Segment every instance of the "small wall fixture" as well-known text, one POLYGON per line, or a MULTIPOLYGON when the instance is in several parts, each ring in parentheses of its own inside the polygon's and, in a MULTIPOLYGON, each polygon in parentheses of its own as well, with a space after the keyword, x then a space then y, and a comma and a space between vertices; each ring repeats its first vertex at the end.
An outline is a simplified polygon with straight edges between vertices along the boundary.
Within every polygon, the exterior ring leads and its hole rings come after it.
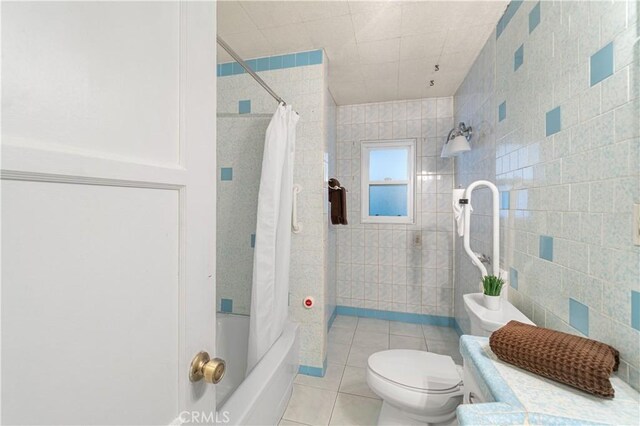
POLYGON ((457 128, 453 128, 448 134, 446 143, 443 147, 441 154, 441 158, 446 158, 456 156, 471 149, 469 142, 472 134, 472 128, 465 126, 464 122, 460 122, 457 128))

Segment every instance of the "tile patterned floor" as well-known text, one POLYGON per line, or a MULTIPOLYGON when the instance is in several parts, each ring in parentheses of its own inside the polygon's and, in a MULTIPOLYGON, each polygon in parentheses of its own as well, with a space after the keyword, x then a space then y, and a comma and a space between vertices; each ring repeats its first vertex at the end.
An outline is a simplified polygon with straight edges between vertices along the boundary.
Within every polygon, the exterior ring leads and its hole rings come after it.
POLYGON ((303 375, 298 375, 295 380, 293 393, 280 425, 376 425, 382 402, 369 388, 366 382, 366 362, 369 356, 378 351, 388 349, 420 349, 452 356, 455 362, 461 365, 462 361, 458 348, 458 336, 453 328, 441 327, 345 316, 337 316, 329 333, 327 365, 326 376, 321 378, 303 375))

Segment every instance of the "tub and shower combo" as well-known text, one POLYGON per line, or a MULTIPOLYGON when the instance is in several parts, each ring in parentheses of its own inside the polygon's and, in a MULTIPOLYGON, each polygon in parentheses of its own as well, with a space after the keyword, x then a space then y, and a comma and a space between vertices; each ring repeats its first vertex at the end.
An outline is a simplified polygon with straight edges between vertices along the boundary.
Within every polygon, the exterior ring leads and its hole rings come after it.
MULTIPOLYGON (((245 75, 255 78, 278 102, 275 114, 257 114, 219 113, 217 119, 217 161, 220 174, 217 185, 217 249, 216 270, 217 300, 216 355, 226 361, 226 374, 217 386, 217 411, 232 425, 277 424, 282 417, 293 388, 293 381, 298 371, 298 349, 297 326, 288 319, 288 284, 293 182, 293 156, 298 115, 257 76, 249 68, 245 75), (273 182, 280 182, 279 187, 273 189, 273 182), (263 187, 260 182, 269 182, 263 187)), ((218 37, 218 42, 241 66, 246 65, 225 42, 218 37)))

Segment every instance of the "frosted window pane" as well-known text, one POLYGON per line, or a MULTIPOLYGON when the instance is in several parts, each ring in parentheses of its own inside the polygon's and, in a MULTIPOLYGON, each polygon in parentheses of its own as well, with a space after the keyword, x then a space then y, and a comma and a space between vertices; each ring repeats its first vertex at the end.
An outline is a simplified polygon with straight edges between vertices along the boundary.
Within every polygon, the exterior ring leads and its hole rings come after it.
POLYGON ((373 181, 396 180, 408 180, 408 148, 391 148, 389 149, 375 149, 370 151, 369 164, 369 180, 373 181))
POLYGON ((369 188, 369 216, 407 216, 407 198, 408 196, 407 185, 371 185, 369 188))

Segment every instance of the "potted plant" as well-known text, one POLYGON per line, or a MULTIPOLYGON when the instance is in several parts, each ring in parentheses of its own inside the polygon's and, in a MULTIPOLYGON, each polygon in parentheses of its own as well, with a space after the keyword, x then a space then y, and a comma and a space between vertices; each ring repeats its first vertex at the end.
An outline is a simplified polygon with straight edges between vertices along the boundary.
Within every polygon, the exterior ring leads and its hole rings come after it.
POLYGON ((500 310, 500 295, 503 284, 504 286, 504 281, 502 278, 492 275, 487 275, 482 278, 483 290, 484 288, 483 294, 484 304, 487 309, 492 310, 500 310))

